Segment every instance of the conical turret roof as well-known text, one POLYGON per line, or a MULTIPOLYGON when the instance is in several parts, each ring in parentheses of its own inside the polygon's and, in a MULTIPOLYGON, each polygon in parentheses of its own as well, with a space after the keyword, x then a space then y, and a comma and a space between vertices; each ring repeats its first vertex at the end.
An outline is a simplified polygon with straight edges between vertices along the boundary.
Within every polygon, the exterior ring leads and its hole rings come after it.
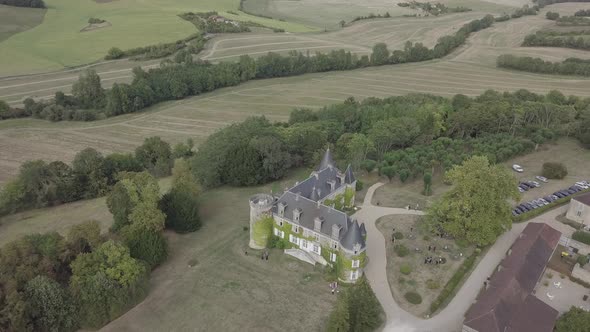
POLYGON ((349 164, 345 172, 345 179, 346 183, 352 184, 350 183, 352 183, 356 180, 354 175, 353 172, 351 165, 349 164))
POLYGON ((319 166, 318 171, 320 171, 331 166, 335 166, 334 160, 333 160, 331 152, 329 148, 328 148, 325 153, 319 166))
POLYGON ((361 229, 357 221, 355 219, 348 229, 348 230, 344 237, 341 241, 341 245, 345 248, 352 251, 356 243, 360 244, 360 247, 363 248, 365 247, 365 243, 364 239, 362 235, 361 229))

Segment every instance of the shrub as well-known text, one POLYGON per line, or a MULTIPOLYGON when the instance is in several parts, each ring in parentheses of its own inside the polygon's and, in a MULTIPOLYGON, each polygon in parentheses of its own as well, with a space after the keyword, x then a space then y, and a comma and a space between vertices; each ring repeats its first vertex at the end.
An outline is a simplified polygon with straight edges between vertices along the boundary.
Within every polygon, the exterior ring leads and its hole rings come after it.
POLYGON ((118 59, 122 58, 124 56, 124 52, 119 48, 115 47, 112 47, 108 52, 106 56, 105 55, 105 60, 109 60, 118 59))
POLYGON ((568 173, 566 166, 561 163, 555 162, 547 162, 543 164, 542 169, 542 175, 547 178, 550 179, 563 179, 568 173))
POLYGON ((364 185, 364 184, 361 180, 357 180, 356 183, 356 188, 355 186, 356 191, 361 191, 363 189, 364 185))
POLYGON ((551 272, 548 272, 546 275, 547 278, 550 279, 554 276, 553 275, 551 272))
POLYGON ((588 256, 582 255, 578 255, 577 259, 576 260, 577 263, 581 265, 579 266, 582 267, 589 262, 588 256))
POLYGON ((579 230, 578 230, 573 233, 572 238, 573 239, 582 243, 590 245, 590 233, 585 231, 579 230))
POLYGON ((428 289, 436 289, 440 288, 440 284, 439 281, 430 279, 426 281, 426 285, 428 289))
POLYGON ((418 304, 422 303, 422 299, 420 295, 416 292, 412 291, 408 291, 410 292, 405 293, 404 297, 409 303, 417 305, 418 304))
POLYGON ((403 257, 407 256, 410 252, 410 251, 406 246, 402 245, 396 245, 394 248, 394 250, 399 257, 403 257))
POLYGON ((431 239, 429 235, 424 235, 423 238, 424 241, 430 241, 431 239))
POLYGON ((549 284, 549 282, 548 281, 544 281, 543 284, 543 285, 547 287, 549 284))
POLYGON ((412 271, 412 269, 410 265, 405 263, 400 266, 400 272, 405 275, 409 275, 412 271))
POLYGON ((400 240, 404 238, 403 234, 400 232, 398 231, 393 234, 393 235, 396 240, 400 240))
POLYGON ((377 162, 373 160, 367 159, 368 160, 364 160, 361 164, 361 167, 369 173, 373 171, 375 168, 377 164, 377 162))
POLYGON ((557 20, 560 16, 560 14, 558 13, 549 11, 549 12, 546 13, 546 18, 550 20, 557 20))

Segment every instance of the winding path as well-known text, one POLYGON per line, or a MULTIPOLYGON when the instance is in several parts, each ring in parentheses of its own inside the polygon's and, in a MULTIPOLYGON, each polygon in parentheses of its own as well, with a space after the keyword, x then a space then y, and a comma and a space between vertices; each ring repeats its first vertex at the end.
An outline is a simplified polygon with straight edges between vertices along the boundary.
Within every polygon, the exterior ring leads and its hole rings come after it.
MULTIPOLYGON (((501 235, 480 261, 464 284, 446 308, 430 319, 419 318, 403 310, 394 300, 387 280, 385 239, 375 224, 379 218, 388 215, 401 215, 405 214, 424 215, 421 211, 375 206, 370 203, 376 189, 383 185, 383 183, 376 183, 368 189, 361 209, 353 216, 365 224, 367 231, 367 254, 371 259, 365 270, 365 274, 384 310, 387 317, 385 331, 400 332, 451 332, 460 331, 465 312, 474 301, 483 283, 492 273, 514 241, 522 231, 528 222, 514 224, 511 230, 501 235)), ((556 221, 555 217, 564 212, 567 205, 550 211, 529 221, 546 223, 558 229, 563 228, 562 224, 556 221)))

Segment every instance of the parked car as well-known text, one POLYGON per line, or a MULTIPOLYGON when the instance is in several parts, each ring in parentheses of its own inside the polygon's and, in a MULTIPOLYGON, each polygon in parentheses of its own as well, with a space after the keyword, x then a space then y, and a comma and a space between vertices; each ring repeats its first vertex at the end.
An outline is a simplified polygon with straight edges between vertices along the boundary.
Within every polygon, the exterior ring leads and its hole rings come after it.
POLYGON ((517 187, 520 193, 524 193, 525 191, 523 188, 519 187, 517 187))
POLYGON ((558 191, 553 194, 555 195, 559 198, 562 198, 567 196, 562 193, 563 192, 558 191))
POLYGON ((590 188, 590 186, 589 186, 583 182, 576 182, 575 185, 576 186, 582 189, 586 189, 590 188))
POLYGON ((523 210, 521 211, 526 212, 530 210, 530 209, 525 206, 524 204, 519 204, 521 205, 517 206, 517 208, 523 210))
POLYGON ((550 203, 554 201, 555 199, 551 196, 553 195, 551 195, 543 197, 544 200, 550 203))
POLYGON ((578 192, 584 189, 576 185, 575 185, 568 188, 570 190, 575 190, 573 191, 578 192))
POLYGON ((535 181, 527 181, 526 183, 530 185, 531 185, 536 188, 536 187, 540 187, 540 183, 535 181))
POLYGON ((512 213, 513 216, 518 216, 520 213, 515 210, 513 210, 512 213))
POLYGON ((525 182, 520 182, 520 184, 519 185, 523 187, 523 189, 527 190, 530 189, 534 188, 534 186, 525 182))
POLYGON ((525 172, 524 171, 524 170, 520 165, 514 164, 512 167, 513 170, 519 173, 525 172))
POLYGON ((570 195, 576 193, 577 191, 573 189, 568 189, 570 188, 566 189, 567 191, 567 193, 568 191, 570 195))
POLYGON ((519 188, 520 188, 524 191, 528 191, 530 188, 526 185, 521 183, 520 185, 519 183, 519 188))
POLYGON ((542 176, 536 176, 535 178, 540 181, 546 183, 548 182, 548 179, 542 176))
POLYGON ((539 198, 539 202, 540 202, 544 205, 548 205, 549 203, 549 201, 548 201, 543 198, 539 198))

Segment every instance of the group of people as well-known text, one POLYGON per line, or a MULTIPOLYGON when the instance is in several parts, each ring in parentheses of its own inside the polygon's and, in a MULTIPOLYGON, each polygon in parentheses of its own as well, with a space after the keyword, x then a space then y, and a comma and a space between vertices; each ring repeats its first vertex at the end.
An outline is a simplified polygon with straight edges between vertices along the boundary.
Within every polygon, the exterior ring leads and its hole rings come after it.
POLYGON ((338 285, 337 281, 334 282, 330 283, 329 288, 330 286, 332 295, 336 293, 334 292, 338 292, 339 294, 338 285))
POLYGON ((444 264, 445 260, 445 259, 441 257, 434 258, 431 256, 425 257, 424 264, 433 264, 433 263, 437 265, 440 264, 444 264))
POLYGON ((268 250, 265 250, 261 255, 261 260, 268 260, 269 256, 269 254, 268 250))
POLYGON ((428 251, 431 251, 431 249, 434 253, 436 250, 436 246, 433 246, 429 245, 428 247, 428 251))

